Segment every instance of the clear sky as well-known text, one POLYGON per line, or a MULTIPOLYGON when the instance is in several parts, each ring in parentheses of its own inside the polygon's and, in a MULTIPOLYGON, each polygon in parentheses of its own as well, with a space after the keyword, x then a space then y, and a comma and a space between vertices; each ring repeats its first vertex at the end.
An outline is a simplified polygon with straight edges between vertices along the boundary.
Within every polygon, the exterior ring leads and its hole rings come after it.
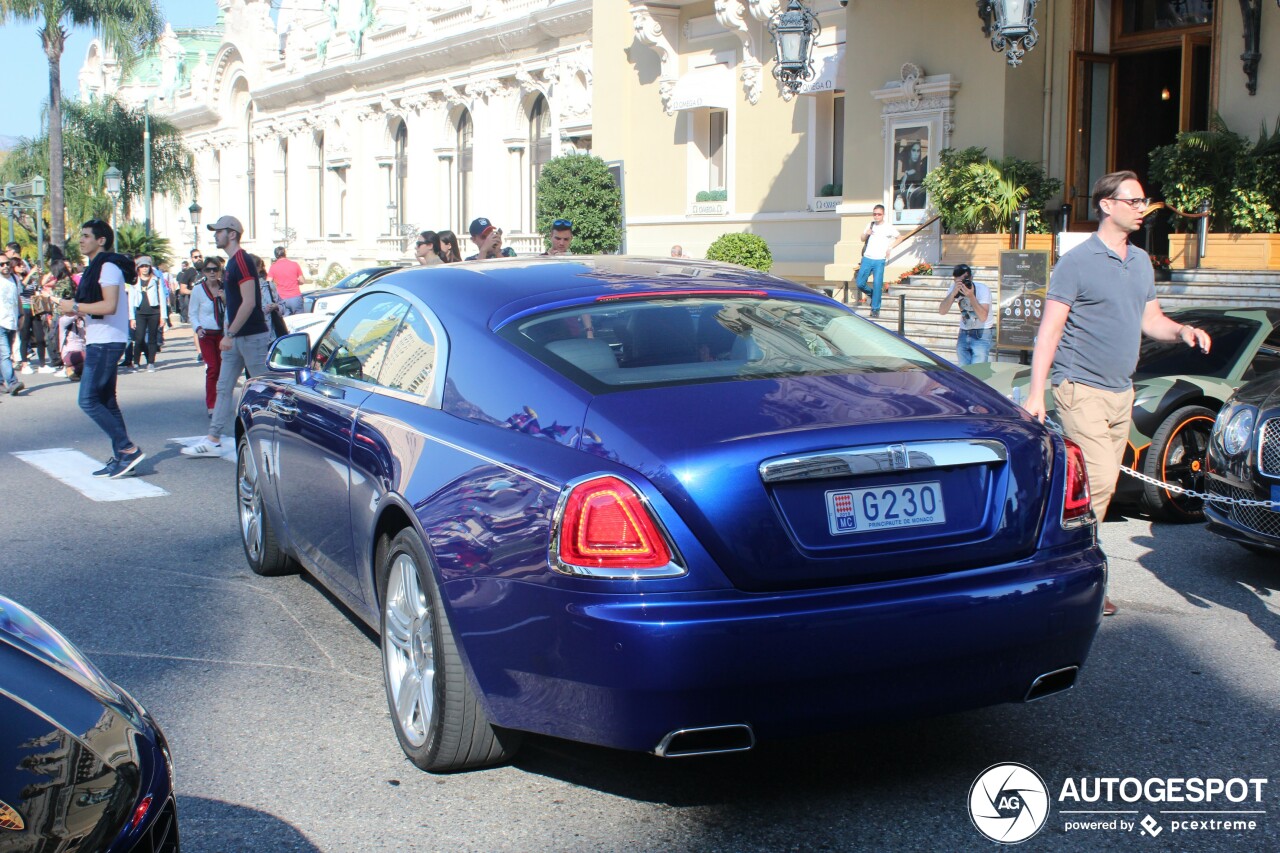
MULTIPOLYGON (((41 131, 41 114, 48 97, 48 64, 41 45, 37 26, 33 24, 6 23, 0 26, 0 53, 6 73, 7 84, 4 88, 5 109, 0 117, 0 147, 8 148, 10 138, 37 136, 41 131)), ((167 20, 176 28, 210 26, 216 21, 218 11, 216 0, 159 0, 159 5, 167 20)), ((89 45, 94 36, 91 30, 77 29, 69 34, 61 65, 64 97, 78 97, 78 75, 89 45)))

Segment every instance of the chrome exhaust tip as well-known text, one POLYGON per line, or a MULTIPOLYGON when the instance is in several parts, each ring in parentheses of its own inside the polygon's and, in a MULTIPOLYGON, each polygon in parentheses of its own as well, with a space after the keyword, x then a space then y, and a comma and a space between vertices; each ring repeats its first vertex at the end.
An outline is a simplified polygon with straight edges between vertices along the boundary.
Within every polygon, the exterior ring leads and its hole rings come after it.
POLYGON ((730 753, 748 751, 755 746, 755 738, 751 726, 746 724, 731 724, 729 725, 690 728, 675 730, 664 736, 654 751, 658 757, 671 758, 730 753))
POLYGON ((1075 686, 1079 670, 1079 666, 1071 666, 1040 675, 1032 683, 1024 698, 1023 702, 1032 702, 1070 689, 1075 686))

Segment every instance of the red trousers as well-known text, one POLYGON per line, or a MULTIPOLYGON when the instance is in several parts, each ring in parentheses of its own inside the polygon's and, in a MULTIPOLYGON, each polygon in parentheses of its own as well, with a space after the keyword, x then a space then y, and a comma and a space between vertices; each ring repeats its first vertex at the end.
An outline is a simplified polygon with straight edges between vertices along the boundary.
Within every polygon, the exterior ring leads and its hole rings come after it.
POLYGON ((221 353, 219 346, 223 336, 221 332, 210 332, 206 331, 204 335, 198 338, 200 352, 206 367, 205 389, 207 409, 211 410, 215 407, 216 399, 216 389, 220 371, 221 361, 221 353))

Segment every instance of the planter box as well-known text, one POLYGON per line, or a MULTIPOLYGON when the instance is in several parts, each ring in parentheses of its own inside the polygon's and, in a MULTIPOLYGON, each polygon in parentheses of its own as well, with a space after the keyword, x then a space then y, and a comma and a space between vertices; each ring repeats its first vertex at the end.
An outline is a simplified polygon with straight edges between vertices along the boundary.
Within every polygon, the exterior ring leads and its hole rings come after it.
POLYGON ((1181 269, 1248 270, 1255 271, 1280 270, 1280 234, 1236 234, 1210 233, 1207 237, 1205 258, 1197 258, 1197 236, 1193 234, 1170 234, 1170 255, 1173 268, 1181 269))
POLYGON ((977 234, 955 235, 944 234, 941 238, 942 244, 940 263, 945 266, 965 263, 971 266, 984 266, 993 267, 999 265, 999 251, 1013 247, 1013 234, 977 234))

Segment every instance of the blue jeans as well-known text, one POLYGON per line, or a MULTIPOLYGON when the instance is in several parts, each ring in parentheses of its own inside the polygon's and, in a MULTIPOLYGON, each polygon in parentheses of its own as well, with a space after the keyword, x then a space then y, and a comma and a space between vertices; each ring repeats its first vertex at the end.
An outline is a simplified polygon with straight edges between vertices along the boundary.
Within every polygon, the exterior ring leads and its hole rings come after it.
POLYGON ((11 386, 16 384, 18 380, 14 370, 11 353, 16 330, 0 327, 0 381, 4 382, 6 386, 11 386))
POLYGON ((871 310, 878 312, 881 306, 884 272, 886 261, 882 259, 878 260, 863 257, 856 278, 857 289, 871 297, 871 310), (867 279, 874 274, 874 285, 870 291, 866 286, 867 279))
POLYGON ((113 456, 118 459, 132 443, 128 437, 123 417, 116 400, 116 390, 118 366, 125 349, 125 343, 108 343, 104 344, 90 344, 85 347, 85 360, 79 392, 79 406, 107 435, 111 441, 113 456))
POLYGON ((996 342, 996 327, 989 327, 970 330, 960 329, 957 340, 957 350, 958 364, 962 366, 977 363, 984 363, 990 361, 991 352, 996 342))

